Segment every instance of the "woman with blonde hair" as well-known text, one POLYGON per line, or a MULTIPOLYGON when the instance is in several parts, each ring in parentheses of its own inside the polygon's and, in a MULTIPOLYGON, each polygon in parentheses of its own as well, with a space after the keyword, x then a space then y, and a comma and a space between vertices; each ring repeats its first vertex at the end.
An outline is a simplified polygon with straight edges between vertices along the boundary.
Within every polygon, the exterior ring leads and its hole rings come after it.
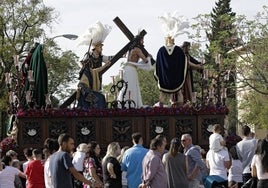
POLYGON ((121 150, 120 146, 118 142, 113 142, 108 145, 106 154, 104 158, 103 159, 102 166, 103 170, 103 174, 104 188, 121 188, 122 186, 122 176, 121 167, 119 162, 117 159, 117 158, 120 154, 121 150))

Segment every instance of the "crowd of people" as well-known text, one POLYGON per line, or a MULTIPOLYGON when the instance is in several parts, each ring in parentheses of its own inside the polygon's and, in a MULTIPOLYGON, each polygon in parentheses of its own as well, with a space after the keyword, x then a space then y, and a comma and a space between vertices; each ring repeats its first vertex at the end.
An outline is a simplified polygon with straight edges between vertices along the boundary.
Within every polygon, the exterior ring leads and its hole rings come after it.
POLYGON ((46 139, 43 147, 43 151, 39 149, 25 148, 24 151, 25 160, 20 162, 17 158, 18 154, 12 150, 6 152, 2 158, 2 162, 0 166, 0 188, 73 188, 168 188, 176 188, 180 187, 187 188, 199 188, 203 187, 208 188, 218 187, 233 188, 244 188, 249 187, 264 188, 268 186, 268 136, 263 139, 255 139, 249 127, 244 125, 242 129, 243 138, 241 138, 233 132, 226 137, 222 135, 224 128, 217 124, 212 127, 213 132, 209 139, 209 148, 207 152, 198 145, 194 145, 190 134, 183 134, 180 138, 176 137, 171 139, 169 144, 165 135, 158 135, 152 139, 149 148, 143 147, 143 139, 141 133, 137 132, 132 134, 132 140, 133 146, 124 146, 122 150, 118 142, 111 142, 107 147, 105 156, 102 159, 100 143, 91 140, 89 143, 79 143, 75 149, 74 140, 69 134, 63 134, 59 135, 58 140, 50 138, 46 139))

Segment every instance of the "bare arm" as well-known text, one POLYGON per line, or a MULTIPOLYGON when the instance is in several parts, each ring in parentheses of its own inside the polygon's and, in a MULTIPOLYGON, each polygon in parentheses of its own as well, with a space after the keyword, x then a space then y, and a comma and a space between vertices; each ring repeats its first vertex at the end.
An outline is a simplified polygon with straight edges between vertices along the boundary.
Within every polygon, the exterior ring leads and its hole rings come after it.
POLYGON ((96 169, 93 167, 91 167, 90 170, 90 176, 98 183, 102 185, 102 183, 100 179, 96 173, 96 169))
POLYGON ((256 167, 257 166, 253 165, 251 167, 252 171, 251 172, 252 177, 257 177, 257 172, 256 167))
POLYGON ((112 178, 116 178, 116 175, 113 168, 113 164, 111 163, 107 163, 107 169, 110 174, 111 179, 112 178))
POLYGON ((191 69, 203 69, 203 66, 199 64, 195 64, 191 62, 189 62, 189 67, 190 65, 191 69))
POLYGON ((78 180, 82 182, 91 186, 95 187, 96 186, 92 184, 94 183, 88 180, 81 174, 73 167, 70 167, 69 170, 74 177, 78 180))
POLYGON ((27 177, 25 173, 21 172, 18 174, 19 176, 26 179, 27 177))

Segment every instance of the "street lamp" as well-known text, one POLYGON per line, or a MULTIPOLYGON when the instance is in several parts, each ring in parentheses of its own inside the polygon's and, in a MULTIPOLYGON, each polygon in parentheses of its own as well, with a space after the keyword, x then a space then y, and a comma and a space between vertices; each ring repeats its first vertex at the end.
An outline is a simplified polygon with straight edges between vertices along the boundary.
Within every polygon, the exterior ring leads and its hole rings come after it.
POLYGON ((63 35, 58 35, 51 38, 49 39, 52 40, 56 38, 61 37, 62 37, 66 38, 70 40, 75 40, 79 37, 77 35, 71 34, 61 34, 63 35))

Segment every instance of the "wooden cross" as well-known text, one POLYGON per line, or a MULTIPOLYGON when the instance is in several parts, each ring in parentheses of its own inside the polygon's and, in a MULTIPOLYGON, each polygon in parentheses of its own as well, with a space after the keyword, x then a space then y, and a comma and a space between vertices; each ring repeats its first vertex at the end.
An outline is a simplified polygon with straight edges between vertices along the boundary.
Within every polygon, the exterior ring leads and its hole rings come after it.
MULTIPOLYGON (((134 40, 134 36, 131 32, 120 19, 121 18, 117 17, 113 20, 115 23, 119 28, 126 36, 130 41, 133 41, 134 40)), ((148 52, 144 47, 141 47, 141 49, 144 55, 147 57, 149 53, 148 52)), ((141 36, 145 36, 141 33, 144 32, 145 32, 146 35, 146 31, 144 30, 143 30, 138 34, 141 36)), ((154 64, 155 62, 155 61, 152 57, 151 59, 151 63, 154 64)))
MULTIPOLYGON (((130 47, 133 43, 137 42, 135 37, 119 18, 120 17, 117 17, 113 20, 115 23, 120 29, 127 37, 130 41, 118 52, 116 53, 110 61, 111 61, 111 64, 103 69, 99 74, 100 76, 106 72, 109 68, 121 58, 123 57, 123 55, 127 53, 130 47)), ((61 108, 65 108, 69 106, 76 98, 76 91, 72 96, 67 99, 60 107, 61 108)), ((144 30, 142 30, 139 34, 139 36, 143 37, 148 33, 144 30)), ((147 58, 148 54, 148 53, 145 48, 141 48, 141 49, 143 53, 147 58)), ((151 60, 152 64, 155 62, 152 58, 151 60)))
MULTIPOLYGON (((111 64, 104 69, 98 74, 102 75, 103 74, 117 61, 128 51, 130 46, 134 43, 136 39, 134 35, 131 32, 120 19, 119 17, 115 17, 113 21, 119 28, 127 37, 130 40, 128 44, 126 44, 111 60, 111 64)), ((147 51, 143 46, 141 49, 144 55, 147 57, 149 53, 147 51)), ((139 33, 139 37, 140 36, 144 37, 147 33, 145 30, 143 30, 139 33)), ((151 61, 153 65, 156 62, 153 59, 151 61)))

